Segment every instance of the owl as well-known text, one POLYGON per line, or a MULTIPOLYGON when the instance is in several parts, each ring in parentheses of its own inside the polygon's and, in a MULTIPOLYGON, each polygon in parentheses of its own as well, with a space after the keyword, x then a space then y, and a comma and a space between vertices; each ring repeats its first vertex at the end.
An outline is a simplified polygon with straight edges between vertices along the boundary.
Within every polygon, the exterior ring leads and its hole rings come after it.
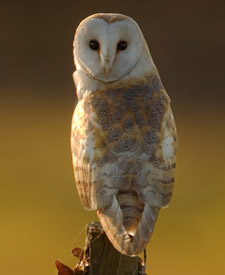
POLYGON ((119 14, 99 13, 84 19, 77 28, 74 41, 74 60, 76 69, 73 75, 78 101, 72 118, 71 143, 73 166, 76 185, 83 207, 88 210, 96 210, 98 217, 107 236, 114 247, 121 253, 132 257, 142 252, 148 243, 153 232, 159 210, 167 206, 171 199, 174 183, 175 156, 177 145, 177 137, 175 123, 170 104, 170 99, 163 86, 143 35, 137 23, 130 17, 119 14))

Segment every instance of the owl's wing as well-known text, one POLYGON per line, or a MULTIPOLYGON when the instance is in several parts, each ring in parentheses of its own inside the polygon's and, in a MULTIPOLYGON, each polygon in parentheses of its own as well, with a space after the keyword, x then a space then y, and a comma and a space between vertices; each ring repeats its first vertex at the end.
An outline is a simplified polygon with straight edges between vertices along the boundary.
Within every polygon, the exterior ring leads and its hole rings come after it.
POLYGON ((141 174, 139 179, 140 184, 137 191, 142 201, 148 204, 152 207, 162 208, 167 206, 171 200, 174 182, 174 175, 176 163, 177 137, 175 122, 171 108, 168 106, 163 118, 159 137, 159 141, 156 148, 155 152, 152 157, 150 161, 146 161, 143 165, 141 173, 144 174, 148 174, 148 184, 141 184, 141 174))
POLYGON ((71 140, 71 147, 73 164, 75 181, 80 199, 83 206, 86 210, 96 210, 112 203, 113 197, 117 192, 117 189, 113 188, 114 175, 116 174, 116 167, 113 163, 106 162, 103 164, 99 161, 95 161, 96 155, 100 157, 102 153, 96 144, 96 140, 101 139, 101 129, 98 129, 99 125, 94 125, 94 118, 95 114, 92 111, 90 105, 84 95, 84 98, 78 102, 72 119, 71 140), (98 139, 95 137, 99 131, 98 139))
POLYGON ((154 155, 151 161, 147 161, 143 164, 143 168, 140 172, 139 186, 136 190, 140 198, 145 204, 141 219, 134 236, 130 236, 123 225, 123 215, 119 204, 116 198, 114 198, 113 203, 104 208, 97 211, 98 216, 107 235, 114 247, 123 254, 131 256, 135 256, 143 251, 149 241, 154 229, 158 214, 160 208, 167 206, 171 198, 172 194, 174 178, 175 158, 177 143, 177 136, 174 118, 170 107, 169 106, 163 118, 160 137, 160 141, 157 147, 154 155), (142 178, 143 174, 149 174, 149 179, 148 184, 142 184, 142 178))
POLYGON ((139 195, 141 200, 145 202, 145 206, 140 223, 139 224, 135 235, 133 241, 135 245, 135 251, 139 253, 142 251, 147 244, 153 232, 159 209, 168 206, 171 199, 174 183, 174 175, 176 163, 177 137, 175 122, 171 108, 169 107, 164 116, 162 123, 161 134, 160 141, 156 150, 153 158, 151 162, 146 162, 143 168, 143 174, 145 169, 150 174, 149 182, 147 186, 140 186, 138 190, 139 195))
POLYGON ((83 206, 86 210, 95 210, 103 208, 112 203, 113 199, 117 192, 117 188, 113 188, 113 176, 112 178, 113 170, 113 166, 109 164, 105 164, 102 168, 98 167, 98 165, 87 162, 85 158, 80 158, 75 155, 73 157, 74 172, 75 180, 80 199, 83 206))

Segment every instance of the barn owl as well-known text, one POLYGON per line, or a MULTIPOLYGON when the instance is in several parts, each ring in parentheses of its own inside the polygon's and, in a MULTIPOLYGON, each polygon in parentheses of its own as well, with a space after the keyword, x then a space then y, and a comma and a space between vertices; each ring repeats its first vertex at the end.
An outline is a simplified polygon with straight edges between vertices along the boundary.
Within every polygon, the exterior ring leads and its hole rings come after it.
POLYGON ((143 35, 137 23, 128 16, 117 14, 99 13, 84 19, 77 28, 74 41, 74 60, 76 69, 73 75, 78 101, 72 120, 71 141, 72 156, 75 180, 82 205, 88 210, 96 210, 105 233, 112 244, 122 255, 135 256, 144 250, 153 232, 159 210, 167 206, 171 199, 174 182, 175 157, 177 144, 177 139, 175 123, 170 104, 170 99, 163 86, 143 35))

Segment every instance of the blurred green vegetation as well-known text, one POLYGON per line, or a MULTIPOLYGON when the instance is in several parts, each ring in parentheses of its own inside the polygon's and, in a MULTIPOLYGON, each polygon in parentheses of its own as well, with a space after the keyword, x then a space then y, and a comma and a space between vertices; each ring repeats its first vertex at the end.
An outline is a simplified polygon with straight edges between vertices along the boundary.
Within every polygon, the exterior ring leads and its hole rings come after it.
MULTIPOLYGON (((19 94, 12 99, 10 92, 8 97, 2 98, 0 112, 0 135, 1 139, 0 148, 0 181, 1 185, 0 202, 1 253, 0 257, 1 267, 1 274, 36 275, 52 275, 57 274, 53 263, 57 259, 72 267, 76 265, 76 259, 69 253, 73 247, 83 247, 85 238, 85 224, 97 219, 95 213, 85 211, 81 205, 75 188, 70 151, 70 125, 74 104, 71 99, 55 100, 39 96, 25 95, 19 94)), ((225 133, 223 122, 224 114, 210 110, 202 112, 190 113, 186 110, 175 110, 175 114, 179 136, 179 147, 175 190, 173 199, 169 208, 161 211, 153 237, 148 247, 148 274, 194 275, 201 274, 208 275, 215 274, 220 275, 225 274, 224 256, 225 240, 224 236, 225 230, 225 201, 224 197, 225 191, 224 147, 225 133)))

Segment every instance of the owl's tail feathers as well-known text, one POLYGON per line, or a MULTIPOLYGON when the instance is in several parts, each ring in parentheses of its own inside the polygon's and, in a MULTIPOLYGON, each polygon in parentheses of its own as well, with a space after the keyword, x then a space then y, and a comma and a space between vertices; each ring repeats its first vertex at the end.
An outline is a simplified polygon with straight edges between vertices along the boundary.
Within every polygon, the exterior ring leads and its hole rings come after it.
POLYGON ((108 238, 116 250, 117 250, 122 254, 133 257, 141 253, 145 248, 152 234, 157 217, 159 209, 155 208, 145 205, 141 220, 137 228, 136 232, 134 236, 129 235, 125 228, 123 224, 123 215, 119 204, 115 196, 111 205, 104 208, 98 210, 97 214, 104 230, 108 238))

